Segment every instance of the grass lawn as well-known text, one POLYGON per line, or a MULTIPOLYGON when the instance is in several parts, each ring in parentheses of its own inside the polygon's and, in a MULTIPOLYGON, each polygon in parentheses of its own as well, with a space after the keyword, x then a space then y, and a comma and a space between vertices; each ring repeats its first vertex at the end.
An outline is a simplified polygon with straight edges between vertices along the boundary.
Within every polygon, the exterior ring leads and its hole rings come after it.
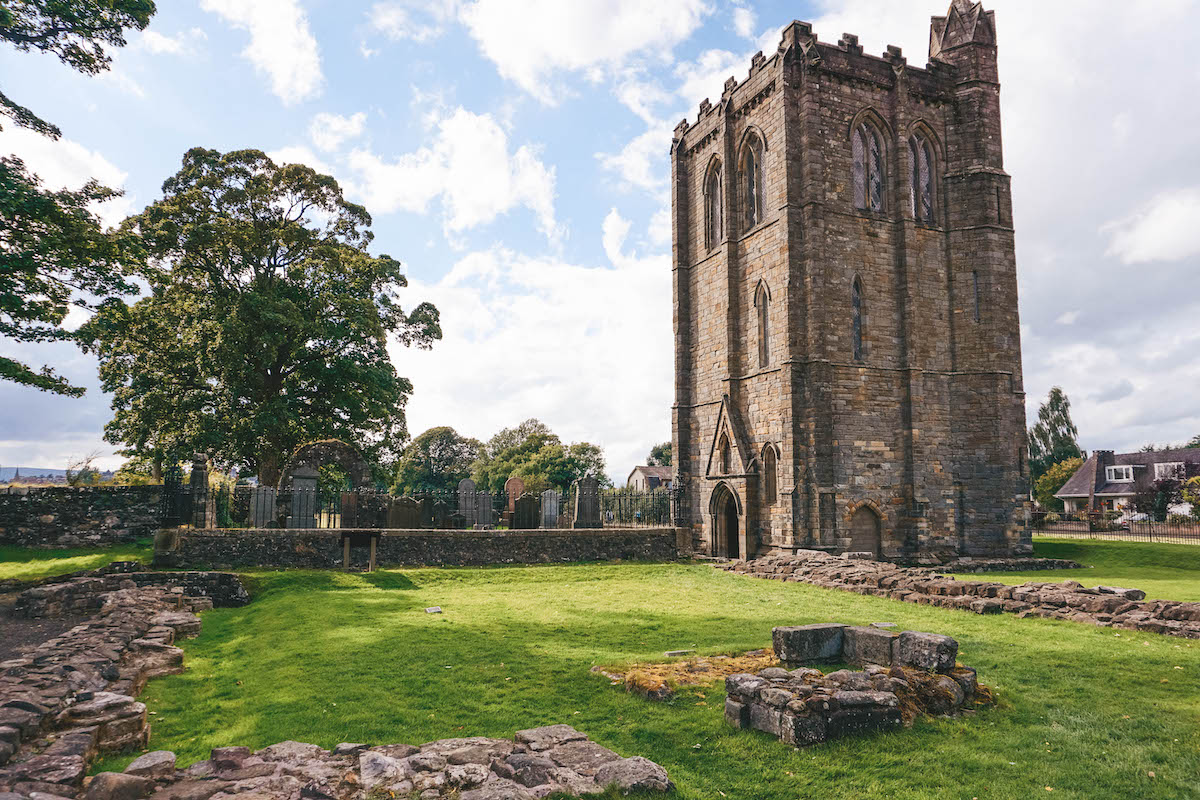
POLYGON ((152 555, 152 542, 148 541, 116 546, 104 549, 72 549, 52 550, 5 546, 0 546, 0 580, 31 580, 88 569, 95 569, 113 561, 136 560, 149 563, 152 555))
MULTIPOLYGON (((188 672, 152 681, 142 697, 155 715, 152 748, 176 750, 183 765, 206 757, 211 746, 241 744, 256 748, 288 738, 331 746, 341 741, 421 743, 432 739, 470 735, 511 736, 516 729, 566 721, 624 755, 642 754, 666 766, 683 798, 787 799, 804 798, 1177 798, 1200 797, 1200 642, 1045 620, 977 615, 795 584, 758 580, 689 564, 623 564, 480 569, 383 570, 372 575, 301 571, 252 574, 253 603, 243 608, 206 612, 202 636, 186 643, 188 672), (670 704, 645 702, 587 670, 593 665, 656 659, 665 649, 692 648, 708 654, 767 646, 772 626, 832 620, 859 624, 888 620, 907 628, 951 634, 961 641, 961 659, 998 691, 1001 706, 956 720, 919 721, 912 730, 795 750, 763 733, 733 730, 723 722, 721 685, 683 691, 670 704), (440 616, 422 611, 435 604, 446 609, 440 616)), ((98 769, 121 768, 127 758, 107 759, 98 769)))
POLYGON ((1101 584, 1137 588, 1146 592, 1148 599, 1166 599, 1182 601, 1200 601, 1200 545, 1151 544, 1135 542, 1034 538, 1035 556, 1068 559, 1084 564, 1083 570, 1044 570, 956 575, 965 580, 982 580, 1017 585, 1026 581, 1053 582, 1075 580, 1087 586, 1101 584))

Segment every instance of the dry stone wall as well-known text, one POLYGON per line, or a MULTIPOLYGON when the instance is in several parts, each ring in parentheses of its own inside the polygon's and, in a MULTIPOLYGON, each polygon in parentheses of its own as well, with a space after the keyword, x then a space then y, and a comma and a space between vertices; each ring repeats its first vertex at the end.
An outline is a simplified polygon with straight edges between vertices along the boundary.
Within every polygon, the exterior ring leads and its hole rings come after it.
MULTIPOLYGON (((438 565, 471 566, 625 560, 659 561, 677 559, 676 532, 674 528, 602 529, 591 531, 497 531, 361 530, 354 533, 378 535, 377 562, 382 565, 438 565)), ((155 565, 166 566, 331 568, 343 566, 342 530, 177 530, 161 531, 156 542, 155 565)), ((363 546, 351 548, 351 566, 358 568, 367 566, 370 550, 363 546)))
POLYGON ((143 572, 137 562, 115 562, 104 569, 65 580, 33 587, 19 593, 11 613, 16 618, 51 618, 71 614, 83 614, 101 609, 108 593, 128 585, 139 587, 176 587, 191 599, 192 606, 202 609, 217 606, 241 606, 249 601, 249 594, 237 576, 231 573, 213 572, 143 572))
POLYGON ((30 547, 60 548, 90 546, 105 546, 150 537, 161 523, 161 486, 135 486, 131 487, 47 487, 0 489, 0 544, 30 547))
POLYGON ((905 568, 890 563, 846 558, 816 551, 801 551, 794 556, 771 556, 755 560, 723 563, 720 568, 754 577, 809 584, 911 602, 969 611, 980 614, 1011 613, 1020 616, 1071 620, 1096 625, 1200 639, 1200 603, 1162 600, 1145 601, 1145 592, 1132 588, 1107 586, 1085 587, 1075 580, 1056 583, 1029 582, 1015 586, 992 582, 958 580, 929 568, 905 568))

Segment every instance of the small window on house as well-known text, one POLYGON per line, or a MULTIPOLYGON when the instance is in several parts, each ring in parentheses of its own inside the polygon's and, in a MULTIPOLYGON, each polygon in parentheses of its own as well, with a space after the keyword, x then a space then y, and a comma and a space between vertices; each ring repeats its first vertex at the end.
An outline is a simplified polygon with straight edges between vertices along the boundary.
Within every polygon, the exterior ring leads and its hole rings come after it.
POLYGON ((1115 483, 1128 482, 1133 482, 1134 478, 1132 466, 1108 466, 1106 469, 1106 481, 1115 483))
POLYGON ((719 462, 720 474, 727 475, 731 473, 731 450, 730 443, 727 436, 722 435, 719 446, 719 462))
POLYGON ((719 162, 715 162, 710 169, 705 185, 705 225, 706 247, 711 250, 719 244, 722 238, 722 201, 721 168, 719 162))
POLYGON ((744 223, 747 231, 763 220, 763 180, 762 165, 763 149, 761 140, 756 134, 750 133, 743 146, 740 162, 740 172, 741 200, 744 211, 744 223))
POLYGON ((862 123, 855 130, 852 136, 852 174, 854 201, 857 208, 874 211, 882 211, 884 207, 884 158, 881 140, 874 127, 866 123, 862 123))
POLYGON ((774 503, 777 497, 777 455, 773 445, 768 444, 764 448, 762 457, 763 471, 763 491, 764 501, 769 504, 774 503))
POLYGON ((860 362, 863 358, 863 295, 861 279, 855 277, 852 288, 852 341, 853 359, 860 362))
POLYGON ((758 330, 758 355, 760 368, 768 367, 770 359, 769 343, 769 297, 765 284, 760 283, 755 298, 755 304, 757 312, 758 330))
POLYGON ((932 150, 926 138, 920 135, 915 135, 909 139, 910 158, 912 174, 910 180, 910 202, 914 220, 931 225, 934 221, 934 176, 932 150))
POLYGON ((1183 462, 1173 462, 1169 463, 1155 463, 1154 469, 1155 480, 1180 480, 1185 477, 1185 466, 1183 462))

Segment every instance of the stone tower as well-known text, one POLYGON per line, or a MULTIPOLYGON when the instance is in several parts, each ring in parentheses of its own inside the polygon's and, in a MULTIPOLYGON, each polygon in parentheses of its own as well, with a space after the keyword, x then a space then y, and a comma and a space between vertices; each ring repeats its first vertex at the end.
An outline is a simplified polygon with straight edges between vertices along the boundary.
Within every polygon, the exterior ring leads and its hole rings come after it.
POLYGON ((945 17, 933 17, 928 66, 910 67, 896 46, 879 57, 864 54, 856 36, 845 34, 836 46, 818 41, 809 24, 797 21, 785 28, 776 54, 754 56, 747 80, 728 79, 718 103, 702 102, 696 123, 680 122, 671 148, 676 400, 673 410, 673 461, 683 493, 678 523, 692 528, 700 552, 743 557, 805 548, 874 553, 884 558, 934 562, 958 555, 995 556, 1029 552, 1024 401, 1009 177, 1003 170, 995 20, 979 3, 955 0, 945 17))

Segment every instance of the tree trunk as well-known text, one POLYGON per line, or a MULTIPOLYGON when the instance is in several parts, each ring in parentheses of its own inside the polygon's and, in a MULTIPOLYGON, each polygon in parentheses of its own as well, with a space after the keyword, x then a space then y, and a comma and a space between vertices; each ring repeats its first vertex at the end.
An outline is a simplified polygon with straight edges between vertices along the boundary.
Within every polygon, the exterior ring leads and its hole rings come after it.
POLYGON ((278 455, 274 453, 265 453, 259 455, 258 462, 258 478, 260 485, 267 486, 277 486, 281 478, 281 465, 278 455))

